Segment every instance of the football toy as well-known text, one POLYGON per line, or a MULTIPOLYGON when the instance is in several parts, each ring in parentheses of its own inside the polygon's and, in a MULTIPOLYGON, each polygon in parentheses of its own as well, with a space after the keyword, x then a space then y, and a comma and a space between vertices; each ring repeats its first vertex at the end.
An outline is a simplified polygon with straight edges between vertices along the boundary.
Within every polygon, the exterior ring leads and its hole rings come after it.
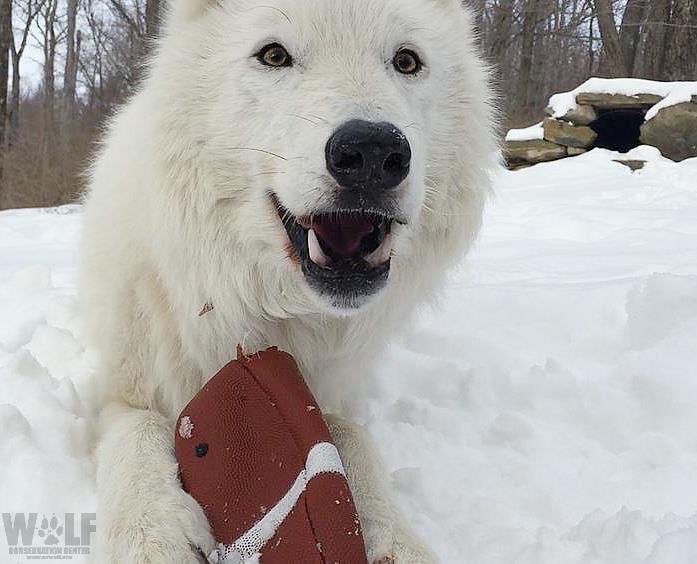
POLYGON ((318 406, 291 356, 273 348, 248 357, 241 354, 212 378, 182 412, 176 430, 176 451, 183 487, 199 502, 207 516, 218 545, 210 560, 222 564, 238 564, 257 561, 263 564, 365 564, 367 560, 359 520, 340 459, 318 406))

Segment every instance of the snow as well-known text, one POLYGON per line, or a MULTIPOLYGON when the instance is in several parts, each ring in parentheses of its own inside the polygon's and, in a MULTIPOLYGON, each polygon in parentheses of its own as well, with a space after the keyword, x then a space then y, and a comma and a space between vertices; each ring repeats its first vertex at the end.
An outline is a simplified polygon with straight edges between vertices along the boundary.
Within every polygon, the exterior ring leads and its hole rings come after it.
POLYGON ((505 139, 508 142, 520 141, 539 140, 544 139, 544 132, 543 123, 541 122, 526 128, 509 130, 505 139))
POLYGON ((679 83, 675 85, 662 101, 648 110, 645 118, 647 121, 654 118, 658 113, 662 109, 682 103, 691 101, 693 96, 697 96, 697 82, 688 82, 686 83, 679 83))
MULTIPOLYGON (((693 564, 697 561, 697 196, 697 158, 674 164, 649 147, 642 147, 625 156, 598 149, 584 155, 515 172, 498 171, 496 191, 477 250, 448 279, 439 307, 424 309, 391 346, 377 371, 375 388, 354 398, 347 408, 363 421, 377 440, 404 512, 447 564, 693 564), (646 159, 646 168, 634 173, 612 159, 646 159)), ((90 456, 94 426, 87 395, 87 381, 95 366, 93 355, 82 346, 75 289, 75 251, 81 218, 78 207, 0 213, 0 488, 1 511, 95 511, 94 470, 90 456)), ((0 534, 0 563, 18 562, 8 556, 4 535, 0 534)))
POLYGON ((653 94, 664 98, 660 103, 650 109, 647 113, 646 120, 653 119, 660 109, 684 102, 689 102, 692 96, 697 96, 697 82, 663 82, 640 79, 625 78, 615 79, 591 78, 570 92, 556 94, 550 98, 549 105, 553 113, 553 117, 561 118, 576 106, 576 95, 583 93, 606 94, 620 94, 630 96, 636 96, 640 94, 653 94))

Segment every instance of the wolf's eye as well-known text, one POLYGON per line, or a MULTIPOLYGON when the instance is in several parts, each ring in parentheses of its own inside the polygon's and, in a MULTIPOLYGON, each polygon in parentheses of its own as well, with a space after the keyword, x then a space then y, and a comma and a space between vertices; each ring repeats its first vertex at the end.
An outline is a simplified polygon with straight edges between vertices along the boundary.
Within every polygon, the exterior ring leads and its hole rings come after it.
POLYGON ((418 73, 422 69, 423 65, 418 55, 414 51, 407 49, 400 49, 395 55, 393 59, 393 66, 399 73, 407 75, 413 75, 418 73))
POLYGON ((293 62, 292 58, 286 49, 281 45, 277 43, 273 43, 263 47, 256 55, 257 58, 263 65, 273 67, 291 67, 293 62))

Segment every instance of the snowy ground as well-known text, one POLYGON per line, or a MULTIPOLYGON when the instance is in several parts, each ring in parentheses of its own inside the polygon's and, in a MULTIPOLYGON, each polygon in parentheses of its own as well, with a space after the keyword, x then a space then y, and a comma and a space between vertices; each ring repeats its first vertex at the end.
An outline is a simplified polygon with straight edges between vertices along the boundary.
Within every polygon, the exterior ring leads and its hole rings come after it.
MULTIPOLYGON (((651 161, 637 174, 610 160, 618 156, 603 150, 513 173, 502 171, 479 246, 467 264, 451 276, 439 311, 427 310, 391 348, 379 375, 379 391, 355 401, 367 406, 365 420, 382 447, 403 507, 447 564, 695 564, 697 560, 697 158, 678 165, 660 158, 653 149, 641 148, 634 153, 651 161)), ((76 316, 75 249, 80 223, 79 208, 0 213, 0 512, 94 511, 93 468, 89 457, 90 423, 79 397, 94 360, 83 350, 76 316)), ((0 533, 0 562, 26 562, 9 554, 0 533)))

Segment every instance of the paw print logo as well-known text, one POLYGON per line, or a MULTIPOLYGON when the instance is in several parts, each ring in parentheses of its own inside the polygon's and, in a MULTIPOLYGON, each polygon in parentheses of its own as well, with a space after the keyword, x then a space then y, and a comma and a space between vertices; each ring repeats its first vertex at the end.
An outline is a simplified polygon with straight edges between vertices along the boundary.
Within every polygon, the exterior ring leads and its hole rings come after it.
POLYGON ((43 517, 38 530, 38 535, 43 541, 44 545, 51 546, 59 544, 60 541, 58 537, 63 534, 63 526, 55 515, 49 519, 45 516, 43 517))

